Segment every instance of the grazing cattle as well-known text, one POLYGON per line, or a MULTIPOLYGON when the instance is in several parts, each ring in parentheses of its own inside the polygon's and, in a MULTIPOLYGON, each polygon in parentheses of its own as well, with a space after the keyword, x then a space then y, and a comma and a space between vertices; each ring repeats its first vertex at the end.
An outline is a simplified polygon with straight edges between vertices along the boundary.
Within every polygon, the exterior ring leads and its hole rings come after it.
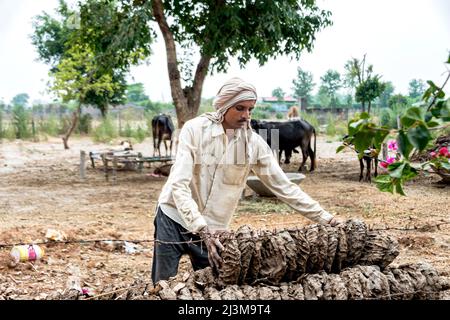
MULTIPOLYGON (((378 173, 377 174, 378 161, 379 163, 377 150, 373 147, 366 149, 362 158, 359 158, 359 151, 355 150, 358 155, 359 162, 360 166, 360 174, 359 181, 363 180, 365 182, 371 182, 371 177, 372 163, 374 166, 374 177, 377 177, 378 173), (364 174, 364 164, 365 162, 366 172, 365 177, 364 174)), ((353 146, 353 144, 352 143, 344 142, 344 144, 349 146, 353 146)), ((349 136, 347 135, 343 137, 344 141, 349 136)))
POLYGON ((274 151, 277 147, 279 154, 280 160, 282 151, 285 151, 285 162, 286 164, 290 163, 290 157, 292 156, 292 152, 298 152, 294 149, 300 146, 303 159, 298 171, 301 171, 309 156, 311 160, 310 172, 314 170, 316 165, 315 161, 316 159, 316 135, 314 127, 305 120, 296 120, 284 122, 277 122, 265 121, 251 120, 251 126, 257 133, 261 134, 261 130, 267 129, 267 142, 274 151), (271 138, 271 130, 278 130, 278 148, 275 143, 272 143, 271 138), (311 146, 311 139, 314 134, 314 151, 311 146))
POLYGON ((175 128, 170 117, 170 116, 163 114, 159 114, 152 119, 152 130, 154 146, 154 151, 153 153, 154 157, 157 149, 158 151, 158 155, 161 156, 160 145, 163 140, 166 152, 166 157, 168 152, 166 141, 170 139, 170 147, 169 156, 172 156, 172 139, 175 128))
POLYGON ((371 182, 371 170, 372 162, 374 165, 374 176, 377 177, 377 173, 378 159, 376 153, 375 154, 376 149, 370 148, 364 151, 364 155, 363 157, 359 159, 360 167, 360 176, 359 181, 363 180, 364 162, 366 163, 366 174, 364 178, 365 183, 366 182, 371 182))
POLYGON ((288 111, 288 113, 287 115, 289 120, 295 120, 299 119, 299 111, 297 106, 291 106, 288 111))

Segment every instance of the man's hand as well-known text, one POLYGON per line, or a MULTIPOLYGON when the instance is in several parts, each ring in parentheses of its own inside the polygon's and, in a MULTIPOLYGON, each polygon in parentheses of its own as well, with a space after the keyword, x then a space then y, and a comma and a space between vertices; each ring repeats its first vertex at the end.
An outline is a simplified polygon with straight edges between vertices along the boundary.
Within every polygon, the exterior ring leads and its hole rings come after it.
POLYGON ((330 221, 329 224, 330 226, 334 226, 333 227, 343 223, 345 222, 341 219, 337 217, 333 217, 330 221))
POLYGON ((209 227, 205 227, 198 233, 204 242, 207 248, 209 262, 212 268, 217 270, 221 267, 222 263, 222 258, 220 257, 220 253, 224 248, 218 238, 218 235, 210 232, 208 228, 209 227))

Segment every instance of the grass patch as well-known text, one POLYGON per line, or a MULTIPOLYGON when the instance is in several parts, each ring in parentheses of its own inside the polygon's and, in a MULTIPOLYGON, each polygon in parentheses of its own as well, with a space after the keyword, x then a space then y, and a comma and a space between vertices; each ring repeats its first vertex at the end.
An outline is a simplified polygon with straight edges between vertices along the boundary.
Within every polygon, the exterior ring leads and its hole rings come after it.
POLYGON ((249 197, 245 199, 240 201, 237 208, 236 213, 241 216, 247 214, 258 215, 277 214, 290 214, 295 211, 286 204, 275 198, 269 198, 254 196, 256 197, 249 197))

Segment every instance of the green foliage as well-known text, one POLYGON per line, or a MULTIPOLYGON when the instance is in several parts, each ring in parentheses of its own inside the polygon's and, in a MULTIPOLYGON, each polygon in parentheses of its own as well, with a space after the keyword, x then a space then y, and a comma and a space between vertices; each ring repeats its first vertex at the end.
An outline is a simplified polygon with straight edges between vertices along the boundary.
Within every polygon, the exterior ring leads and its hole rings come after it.
POLYGON ((251 117, 254 119, 258 120, 265 119, 269 119, 270 117, 270 113, 266 111, 265 111, 261 108, 256 107, 253 111, 251 117))
POLYGON ((28 122, 29 122, 29 114, 25 109, 23 105, 15 105, 12 110, 12 122, 15 129, 15 135, 17 139, 25 139, 30 137, 31 135, 28 122))
POLYGON ((52 136, 56 136, 61 133, 60 123, 59 122, 57 117, 53 115, 51 115, 45 120, 40 122, 39 125, 39 131, 49 135, 52 136))
POLYGON ((281 89, 283 88, 278 87, 276 88, 272 91, 272 96, 277 98, 279 102, 280 101, 283 101, 285 96, 285 92, 281 89))
POLYGON ((81 134, 88 134, 91 132, 92 128, 92 116, 89 114, 84 114, 80 116, 80 117, 78 125, 77 132, 81 134))
MULTIPOLYGON (((389 132, 386 128, 377 126, 371 120, 368 114, 363 113, 349 121, 348 127, 349 131, 349 136, 344 139, 344 145, 338 148, 341 150, 345 144, 353 143, 355 147, 360 153, 370 146, 375 145, 375 154, 378 155, 380 149, 380 145, 389 133, 395 133, 399 152, 396 161, 387 166, 387 174, 380 175, 376 179, 377 186, 380 190, 405 195, 403 188, 403 184, 417 175, 419 171, 430 165, 429 163, 419 165, 411 163, 410 158, 414 150, 423 151, 428 147, 433 138, 431 131, 441 127, 444 128, 450 126, 450 98, 445 99, 445 94, 442 87, 438 87, 432 81, 428 81, 429 87, 425 92, 422 98, 423 105, 419 106, 415 106, 407 108, 400 118, 401 128, 398 130, 389 132)), ((448 72, 447 80, 444 82, 444 86, 450 78, 450 72, 448 72)), ((396 103, 402 102, 399 98, 396 103)))
POLYGON ((276 115, 276 119, 280 119, 280 120, 284 118, 285 117, 283 113, 279 112, 277 112, 276 115))
POLYGON ((138 127, 134 132, 132 136, 135 139, 140 143, 147 137, 146 129, 145 131, 139 124, 138 127))
MULTIPOLYGON (((385 88, 385 84, 380 81, 380 76, 378 75, 365 79, 361 84, 357 86, 355 96, 355 101, 363 103, 368 102, 370 107, 371 102, 381 95, 385 88)), ((369 111, 370 113, 370 108, 369 111)))
POLYGON ((301 98, 305 98, 307 102, 308 103, 311 97, 311 93, 314 88, 315 84, 313 81, 313 74, 310 72, 305 71, 298 67, 297 70, 297 78, 293 80, 293 89, 292 87, 293 92, 293 96, 298 99, 301 98))
POLYGON ((327 120, 326 129, 326 133, 327 135, 332 137, 336 135, 336 131, 335 120, 331 113, 329 113, 328 112, 326 122, 327 120))
POLYGON ((127 86, 126 94, 127 98, 127 102, 138 103, 143 101, 147 102, 150 98, 145 94, 144 85, 141 83, 134 83, 136 84, 131 84, 127 86))
POLYGON ((412 79, 409 83, 409 89, 408 87, 409 96, 411 99, 416 100, 416 99, 421 97, 425 91, 425 84, 422 80, 418 79, 412 79))
POLYGON ((319 127, 319 121, 316 115, 312 113, 307 113, 302 111, 301 113, 300 111, 300 118, 310 123, 316 130, 318 133, 319 127))
POLYGON ((29 99, 29 95, 26 93, 20 93, 13 97, 11 104, 14 106, 20 106, 25 107, 27 104, 29 99))
POLYGON ((107 117, 103 118, 99 126, 93 129, 93 140, 96 142, 104 142, 102 143, 109 142, 118 137, 118 135, 116 127, 115 127, 111 118, 107 116, 107 117))
POLYGON ((380 106, 383 108, 385 108, 389 107, 389 102, 392 95, 395 89, 392 83, 393 82, 387 81, 389 82, 385 82, 385 88, 381 94, 379 98, 380 102, 380 106))
POLYGON ((203 54, 215 58, 211 70, 226 71, 231 58, 235 56, 242 67, 254 57, 261 66, 272 57, 285 54, 294 54, 298 59, 303 49, 311 50, 316 33, 324 27, 331 25, 330 12, 319 9, 314 1, 240 1, 212 2, 203 0, 201 1, 176 1, 164 2, 164 9, 168 20, 177 21, 170 26, 176 42, 187 47, 197 46, 203 54))
POLYGON ((388 106, 391 107, 395 105, 406 106, 409 104, 408 101, 407 97, 404 96, 400 94, 396 94, 398 95, 393 95, 388 101, 388 106))
POLYGON ((330 105, 333 107, 337 107, 339 104, 339 102, 337 98, 337 92, 342 86, 342 82, 340 76, 340 75, 337 71, 329 69, 325 74, 325 75, 320 78, 322 82, 319 91, 329 97, 330 101, 330 105))

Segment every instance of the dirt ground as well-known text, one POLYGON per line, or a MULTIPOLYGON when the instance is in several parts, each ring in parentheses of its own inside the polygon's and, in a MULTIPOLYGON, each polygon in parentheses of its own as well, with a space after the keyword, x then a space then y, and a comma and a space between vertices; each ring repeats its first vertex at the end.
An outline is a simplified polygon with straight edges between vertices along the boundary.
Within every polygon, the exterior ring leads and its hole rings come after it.
MULTIPOLYGON (((0 299, 45 299, 57 290, 62 291, 71 286, 87 288, 92 293, 105 287, 130 284, 139 278, 150 282, 153 230, 153 216, 157 198, 166 178, 151 176, 153 168, 145 167, 143 173, 127 170, 119 171, 116 184, 106 181, 102 171, 88 166, 85 181, 81 180, 79 174, 80 150, 91 151, 112 147, 105 144, 96 144, 87 138, 72 138, 70 142, 71 150, 63 150, 61 141, 55 137, 43 142, 3 141, 0 145, 0 299), (14 268, 7 267, 11 244, 45 242, 45 235, 48 229, 63 231, 69 240, 150 240, 139 244, 137 253, 130 254, 119 248, 109 248, 94 242, 58 244, 44 244, 45 254, 43 259, 34 263, 21 263, 14 268)), ((439 176, 420 176, 406 185, 407 198, 379 192, 374 184, 358 182, 359 174, 359 163, 352 151, 334 154, 339 142, 330 142, 326 137, 318 137, 318 168, 313 174, 307 173, 306 178, 301 184, 302 189, 329 211, 343 218, 361 218, 373 228, 385 228, 399 239, 401 250, 394 264, 424 261, 431 263, 441 274, 450 280, 450 224, 432 226, 450 221, 450 187, 438 183, 439 176), (413 230, 396 230, 392 228, 413 230)), ((247 197, 241 201, 232 224, 233 230, 243 223, 258 228, 278 229, 283 227, 302 226, 312 223, 278 200, 253 196, 249 188, 246 192, 247 197)), ((152 155, 151 140, 133 146, 145 155, 152 155)), ((300 160, 296 154, 291 165, 283 165, 284 171, 296 171, 300 160)), ((182 259, 180 269, 189 271, 190 265, 188 259, 182 259)), ((450 299, 448 290, 444 295, 444 299, 450 299)))

